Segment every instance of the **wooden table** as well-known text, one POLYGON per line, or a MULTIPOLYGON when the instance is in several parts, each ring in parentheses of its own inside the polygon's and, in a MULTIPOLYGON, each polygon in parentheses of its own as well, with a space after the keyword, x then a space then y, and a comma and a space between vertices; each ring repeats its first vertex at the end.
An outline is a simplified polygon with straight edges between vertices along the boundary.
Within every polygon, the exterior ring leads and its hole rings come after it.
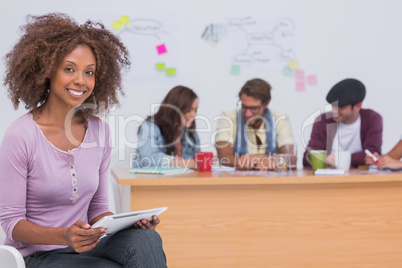
POLYGON ((345 176, 314 176, 311 171, 297 171, 285 176, 266 177, 224 173, 202 173, 196 172, 172 176, 140 175, 130 174, 127 169, 113 169, 112 172, 119 185, 131 185, 131 210, 137 210, 165 206, 170 208, 160 216, 161 222, 157 229, 162 237, 169 267, 177 268, 182 267, 322 267, 402 267, 402 173, 382 174, 359 174, 360 171, 351 171, 345 176))

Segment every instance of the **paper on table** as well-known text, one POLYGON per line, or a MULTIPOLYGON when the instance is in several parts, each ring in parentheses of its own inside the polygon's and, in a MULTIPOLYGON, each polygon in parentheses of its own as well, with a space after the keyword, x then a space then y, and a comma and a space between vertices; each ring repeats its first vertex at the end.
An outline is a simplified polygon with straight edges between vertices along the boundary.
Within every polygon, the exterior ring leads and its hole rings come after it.
POLYGON ((345 170, 339 169, 316 169, 314 172, 315 175, 343 175, 345 174, 345 170))
POLYGON ((236 170, 236 168, 235 167, 223 166, 213 166, 212 168, 212 172, 231 172, 236 170))
POLYGON ((186 173, 191 172, 193 171, 185 167, 174 167, 164 168, 156 166, 152 166, 150 167, 137 168, 129 169, 130 174, 131 173, 138 174, 145 174, 164 175, 172 175, 186 173))

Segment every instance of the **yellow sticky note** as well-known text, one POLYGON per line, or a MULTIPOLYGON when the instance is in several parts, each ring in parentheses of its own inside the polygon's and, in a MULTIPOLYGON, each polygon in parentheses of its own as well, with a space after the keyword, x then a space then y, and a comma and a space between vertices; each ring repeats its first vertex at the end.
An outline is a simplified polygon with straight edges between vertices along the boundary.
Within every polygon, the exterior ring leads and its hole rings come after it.
POLYGON ((166 68, 166 71, 167 75, 175 75, 176 73, 176 69, 174 68, 166 68))
POLYGON ((126 16, 122 15, 121 17, 120 15, 120 20, 123 25, 125 25, 129 24, 129 20, 130 22, 129 16, 126 16))
POLYGON ((288 62, 289 67, 291 70, 295 70, 299 68, 299 64, 298 64, 297 60, 293 60, 288 62))
POLYGON ((166 63, 156 63, 156 69, 159 70, 165 70, 166 69, 165 64, 166 63))
POLYGON ((115 30, 122 30, 122 22, 119 20, 114 20, 113 23, 112 28, 115 30))

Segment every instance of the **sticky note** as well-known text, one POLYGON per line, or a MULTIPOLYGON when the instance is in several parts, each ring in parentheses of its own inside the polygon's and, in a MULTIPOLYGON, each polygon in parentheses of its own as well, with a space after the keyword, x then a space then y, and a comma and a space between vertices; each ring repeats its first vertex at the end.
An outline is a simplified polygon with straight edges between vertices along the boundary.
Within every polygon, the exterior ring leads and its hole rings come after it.
POLYGON ((231 74, 234 75, 240 75, 240 66, 236 65, 232 65, 231 68, 231 74))
POLYGON ((299 68, 299 64, 298 64, 297 60, 291 60, 293 61, 289 61, 288 64, 291 70, 295 70, 299 68))
POLYGON ((113 24, 112 26, 113 30, 122 30, 122 24, 120 20, 115 20, 114 19, 113 24))
POLYGON ((123 25, 125 25, 129 24, 129 20, 130 22, 129 16, 126 16, 122 15, 121 17, 120 15, 120 20, 123 25))
POLYGON ((155 48, 157 48, 157 51, 159 55, 162 54, 167 53, 167 51, 165 45, 166 44, 162 44, 160 45, 159 45, 155 48))
POLYGON ((165 70, 166 69, 165 64, 166 63, 156 63, 156 69, 159 70, 165 70))
POLYGON ((315 85, 317 83, 317 79, 315 75, 308 75, 307 78, 307 83, 310 85, 315 85))
POLYGON ((166 74, 169 75, 175 75, 176 73, 176 69, 174 68, 166 68, 166 74))
POLYGON ((304 80, 305 73, 303 72, 305 71, 299 70, 295 70, 295 75, 296 79, 303 80, 304 80))
POLYGON ((289 66, 284 66, 283 70, 283 74, 286 76, 292 76, 293 74, 293 70, 291 70, 289 66))
POLYGON ((299 91, 304 91, 305 89, 305 82, 303 81, 296 81, 296 90, 299 91))

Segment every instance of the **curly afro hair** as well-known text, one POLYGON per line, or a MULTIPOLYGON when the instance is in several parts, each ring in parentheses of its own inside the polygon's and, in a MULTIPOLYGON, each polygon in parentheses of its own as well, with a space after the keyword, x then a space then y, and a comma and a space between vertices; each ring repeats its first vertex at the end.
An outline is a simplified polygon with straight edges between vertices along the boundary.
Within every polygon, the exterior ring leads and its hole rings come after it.
POLYGON ((130 64, 128 51, 118 37, 108 30, 100 23, 95 23, 89 20, 81 26, 66 14, 53 13, 41 16, 28 16, 26 25, 21 27, 23 34, 21 38, 13 48, 6 56, 6 74, 3 85, 8 86, 8 93, 16 110, 22 100, 25 104, 26 109, 33 111, 46 101, 49 93, 50 79, 62 59, 79 45, 84 44, 91 48, 96 60, 95 87, 91 96, 85 100, 86 106, 97 108, 85 109, 84 114, 91 115, 108 112, 112 106, 118 105, 118 92, 124 96, 121 84, 121 69, 129 70, 130 64))

